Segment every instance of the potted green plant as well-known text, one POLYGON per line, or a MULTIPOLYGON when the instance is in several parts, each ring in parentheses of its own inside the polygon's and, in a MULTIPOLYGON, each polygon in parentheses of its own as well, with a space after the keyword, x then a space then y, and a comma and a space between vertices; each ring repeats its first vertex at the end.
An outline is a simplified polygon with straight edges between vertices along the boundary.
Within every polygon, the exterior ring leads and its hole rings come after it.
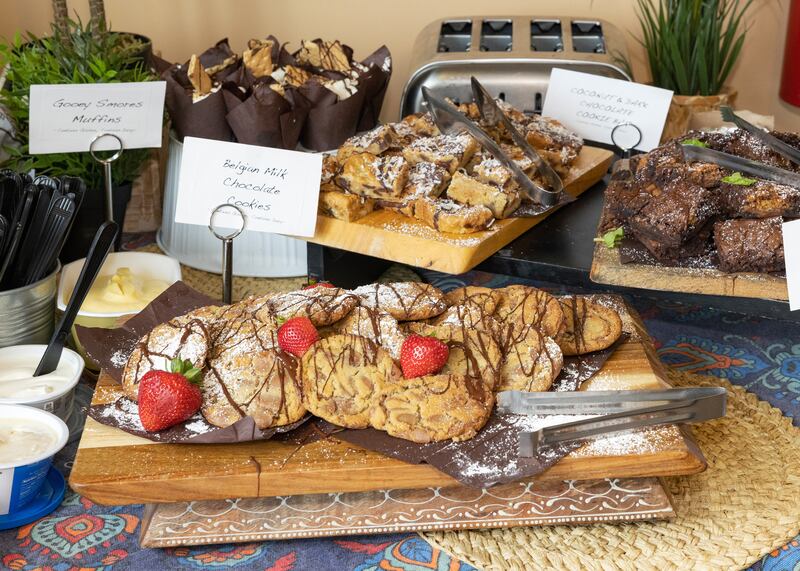
POLYGON ((638 0, 638 15, 642 30, 641 42, 646 52, 653 85, 672 90, 674 95, 662 136, 663 141, 682 134, 686 131, 693 113, 715 109, 733 103, 737 92, 726 89, 726 82, 741 52, 746 37, 745 14, 753 0, 638 0))
MULTIPOLYGON (((3 166, 21 171, 35 170, 36 174, 79 176, 86 182, 87 192, 62 257, 64 262, 84 256, 93 235, 104 219, 103 168, 86 153, 71 153, 34 155, 28 154, 28 93, 32 84, 135 82, 155 80, 157 76, 145 64, 142 53, 142 42, 131 41, 130 35, 108 32, 93 19, 86 25, 68 19, 64 20, 56 13, 51 36, 18 35, 12 42, 0 46, 0 58, 7 66, 4 86, 0 93, 0 104, 13 128, 13 144, 2 149, 9 155, 3 166)), ((130 197, 131 185, 149 155, 149 149, 132 149, 126 151, 114 164, 114 205, 115 219, 121 223, 130 197)))

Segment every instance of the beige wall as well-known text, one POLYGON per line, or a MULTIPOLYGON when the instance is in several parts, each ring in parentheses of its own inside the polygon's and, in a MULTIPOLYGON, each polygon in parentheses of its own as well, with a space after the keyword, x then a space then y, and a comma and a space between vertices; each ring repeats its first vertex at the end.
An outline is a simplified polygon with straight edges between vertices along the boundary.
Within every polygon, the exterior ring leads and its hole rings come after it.
MULTIPOLYGON (((322 37, 342 40, 354 48, 357 56, 364 56, 384 42, 394 55, 394 73, 384 108, 384 117, 391 120, 398 113, 400 93, 410 70, 409 56, 417 31, 435 18, 479 14, 511 14, 593 16, 606 19, 632 34, 638 34, 638 25, 632 0, 400 0, 106 0, 107 17, 114 29, 142 33, 152 38, 156 49, 168 60, 182 61, 227 35, 235 50, 240 50, 248 38, 275 34, 282 41, 298 42, 302 38, 322 37)), ((739 92, 738 107, 775 116, 778 128, 800 130, 800 110, 779 100, 778 95, 785 28, 790 0, 755 0, 749 15, 749 31, 743 54, 729 83, 739 92)), ((0 0, 0 36, 9 37, 19 30, 47 33, 51 3, 47 0, 0 0)), ((648 80, 643 51, 630 33, 628 45, 637 81, 648 80)), ((88 2, 84 0, 70 0, 70 9, 86 17, 88 2)))

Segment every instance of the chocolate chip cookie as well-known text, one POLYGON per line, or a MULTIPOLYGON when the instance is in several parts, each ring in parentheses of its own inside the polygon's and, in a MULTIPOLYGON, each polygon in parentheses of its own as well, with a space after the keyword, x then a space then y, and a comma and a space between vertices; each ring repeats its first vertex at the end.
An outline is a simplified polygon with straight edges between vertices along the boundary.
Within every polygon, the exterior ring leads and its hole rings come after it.
POLYGON ((380 283, 365 285, 355 289, 352 293, 359 297, 362 306, 386 312, 399 321, 413 321, 431 318, 442 313, 448 306, 441 291, 431 285, 417 282, 396 282, 394 283, 380 283))
POLYGON ((589 300, 582 296, 565 296, 559 298, 565 317, 565 331, 555 339, 565 355, 579 355, 605 349, 614 343, 620 336, 622 332, 622 322, 620 316, 614 309, 589 300))
POLYGON ((337 425, 349 428, 366 428, 369 424, 371 408, 384 386, 398 381, 401 377, 400 371, 388 353, 368 339, 351 335, 333 335, 321 339, 309 348, 301 360, 301 378, 307 409, 315 415, 337 425))

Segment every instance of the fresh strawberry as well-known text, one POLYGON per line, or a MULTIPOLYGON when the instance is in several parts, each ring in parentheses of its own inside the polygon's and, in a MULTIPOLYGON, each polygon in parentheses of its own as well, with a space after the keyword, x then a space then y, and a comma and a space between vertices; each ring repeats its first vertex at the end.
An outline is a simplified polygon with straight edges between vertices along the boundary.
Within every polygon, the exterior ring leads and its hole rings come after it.
POLYGON ((402 343, 400 354, 400 365, 405 378, 413 378, 425 375, 438 373, 445 365, 449 356, 449 346, 435 337, 412 334, 402 343))
POLYGON ((327 281, 323 281, 309 280, 309 283, 301 289, 306 290, 313 289, 318 287, 331 288, 336 288, 333 284, 327 281))
POLYGON ((281 349, 298 357, 302 356, 312 344, 319 340, 319 335, 313 323, 306 317, 294 317, 284 322, 278 329, 277 334, 278 344, 281 349))
POLYGON ((193 367, 191 362, 175 358, 170 363, 170 371, 154 370, 150 371, 144 375, 139 385, 138 402, 140 420, 145 430, 152 432, 160 431, 186 420, 196 413, 200 409, 202 402, 202 396, 199 386, 200 369, 193 367))

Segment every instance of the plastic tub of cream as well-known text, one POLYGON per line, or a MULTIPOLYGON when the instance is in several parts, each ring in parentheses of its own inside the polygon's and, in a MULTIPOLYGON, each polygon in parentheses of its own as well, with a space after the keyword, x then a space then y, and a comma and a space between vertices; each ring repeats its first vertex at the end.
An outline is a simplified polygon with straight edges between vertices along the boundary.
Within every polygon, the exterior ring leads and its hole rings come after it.
POLYGON ((0 404, 0 516, 16 513, 35 498, 45 479, 52 464, 53 456, 64 447, 68 438, 68 430, 66 424, 53 414, 29 406, 0 404))
POLYGON ((19 404, 37 408, 52 413, 65 422, 69 420, 73 410, 74 390, 84 369, 84 362, 81 356, 75 352, 65 348, 62 353, 57 369, 51 373, 34 378, 33 374, 44 352, 46 345, 19 345, 0 349, 0 404, 19 404))

